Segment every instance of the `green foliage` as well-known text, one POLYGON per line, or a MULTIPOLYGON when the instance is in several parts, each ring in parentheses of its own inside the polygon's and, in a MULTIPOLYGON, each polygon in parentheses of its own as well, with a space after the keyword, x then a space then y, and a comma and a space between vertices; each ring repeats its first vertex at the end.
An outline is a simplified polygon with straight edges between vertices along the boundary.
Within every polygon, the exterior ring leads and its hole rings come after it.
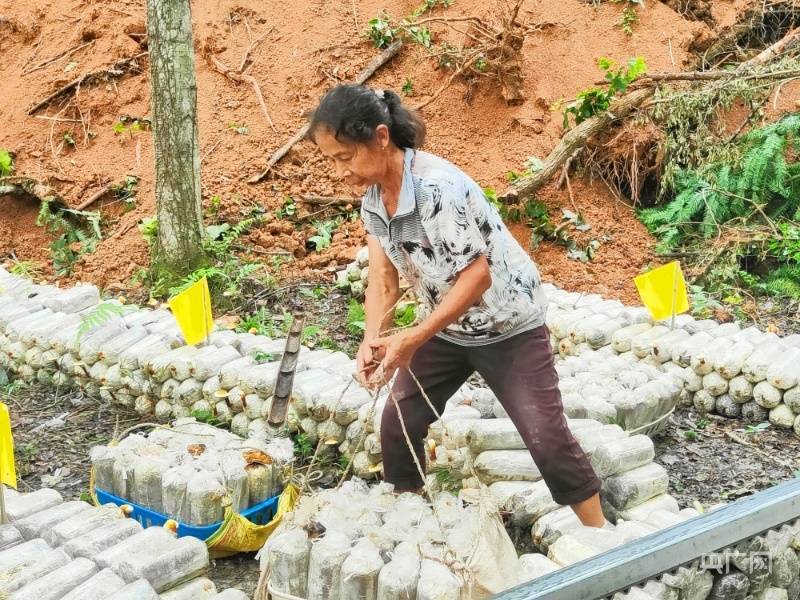
POLYGON ((412 303, 408 303, 399 307, 395 312, 394 323, 396 327, 400 327, 402 328, 410 326, 414 324, 416 320, 416 305, 412 303))
POLYGON ((616 63, 607 58, 600 58, 598 62, 599 67, 605 72, 605 79, 608 83, 607 89, 603 89, 592 87, 578 93, 576 100, 566 107, 563 118, 563 126, 566 130, 570 124, 570 115, 572 115, 576 125, 583 121, 607 110, 615 97, 626 91, 632 82, 646 72, 646 63, 642 57, 628 59, 625 67, 614 68, 616 63))
POLYGON ((700 436, 697 431, 693 429, 690 429, 683 432, 684 433, 684 437, 688 440, 693 441, 697 440, 700 436))
POLYGON ((364 305, 360 302, 353 298, 350 298, 348 302, 348 308, 346 330, 353 336, 363 335, 366 328, 366 318, 364 305))
POLYGON ((0 148, 0 177, 8 176, 12 173, 14 169, 13 160, 11 155, 7 149, 0 148))
POLYGON ((275 319, 271 312, 265 308, 262 308, 247 316, 241 320, 236 328, 238 332, 245 333, 250 332, 259 335, 265 335, 269 337, 278 338, 283 334, 281 328, 276 326, 275 319))
POLYGON ((790 264, 800 265, 800 225, 793 223, 780 223, 778 226, 781 236, 768 240, 768 248, 771 255, 782 262, 784 261, 790 264))
POLYGON ((332 235, 335 230, 341 223, 341 219, 339 218, 334 219, 322 222, 316 221, 313 225, 317 233, 309 238, 309 242, 313 244, 316 250, 319 251, 330 247, 332 239, 332 235))
POLYGON ((221 197, 218 195, 213 195, 209 201, 208 214, 213 216, 218 214, 221 206, 221 197))
POLYGON ((127 116, 122 116, 112 127, 115 134, 122 136, 126 135, 130 138, 143 131, 150 129, 151 124, 149 120, 132 118, 127 116))
POLYGON ((124 181, 111 187, 111 190, 120 201, 122 201, 127 212, 135 207, 135 200, 136 190, 139 180, 138 176, 130 175, 126 175, 124 181))
POLYGON ((305 433, 299 433, 293 438, 295 452, 294 453, 302 459, 300 460, 307 460, 314 454, 314 447, 305 433))
POLYGON ((291 217, 295 215, 297 211, 297 207, 294 201, 291 197, 286 197, 283 204, 282 208, 276 213, 276 217, 280 219, 285 219, 291 217))
POLYGON ((77 332, 76 338, 79 342, 86 334, 95 329, 110 321, 117 316, 121 316, 124 312, 124 307, 118 304, 106 301, 99 304, 91 311, 81 317, 81 323, 77 332))
POLYGON ((329 291, 328 289, 322 285, 320 285, 310 288, 304 287, 299 289, 299 293, 303 296, 317 300, 319 300, 326 297, 329 291))
MULTIPOLYGON (((525 222, 531 229, 530 245, 533 250, 544 240, 552 241, 565 247, 569 258, 583 262, 587 262, 593 259, 600 246, 600 240, 589 240, 585 245, 580 245, 571 234, 571 229, 583 232, 590 230, 591 226, 585 222, 582 216, 566 209, 562 209, 562 217, 561 222, 557 224, 552 221, 547 208, 542 202, 535 198, 530 199, 520 204, 508 205, 499 200, 493 188, 484 188, 484 193, 491 204, 497 208, 502 218, 506 221, 516 223, 525 222)), ((526 171, 521 174, 511 171, 507 174, 507 179, 512 182, 519 178, 529 175, 540 163, 539 159, 531 156, 526 163, 526 171)))
POLYGON ((257 364, 261 364, 274 361, 275 359, 275 354, 258 351, 252 356, 257 364))
POLYGON ((150 248, 154 247, 158 238, 158 220, 153 217, 147 217, 142 219, 138 226, 140 232, 150 248))
POLYGON ((228 129, 237 133, 241 135, 245 135, 249 134, 249 128, 244 123, 230 122, 227 125, 228 129))
POLYGON ((426 26, 419 26, 414 24, 415 20, 437 7, 447 7, 451 5, 453 0, 424 0, 423 4, 417 7, 413 12, 398 23, 394 23, 385 11, 378 16, 368 21, 368 26, 366 35, 378 49, 384 49, 399 39, 410 40, 429 49, 433 47, 430 29, 426 26))
POLYGON ((413 84, 411 80, 412 79, 407 78, 406 79, 401 89, 402 93, 406 96, 411 96, 413 93, 413 84))
POLYGON ((72 135, 72 132, 65 132, 63 135, 63 140, 66 145, 72 148, 76 147, 76 143, 72 135))
POLYGON ((720 135, 718 115, 725 113, 736 103, 750 110, 750 123, 757 123, 762 115, 761 107, 767 99, 773 87, 772 82, 765 86, 753 77, 757 75, 769 76, 773 72, 791 71, 800 67, 800 59, 789 56, 757 68, 749 77, 732 77, 712 83, 700 82, 694 85, 677 87, 664 87, 657 89, 649 115, 665 136, 662 147, 663 155, 659 193, 659 200, 677 194, 676 187, 681 173, 699 170, 709 163, 735 163, 739 160, 741 147, 737 142, 738 136, 720 135))
POLYGON ((392 27, 389 17, 385 12, 380 15, 368 21, 368 28, 367 35, 377 49, 384 49, 393 43, 398 33, 398 31, 392 27))
POLYGON ((669 204, 639 211, 640 220, 660 239, 659 250, 670 251, 685 241, 688 236, 699 233, 705 239, 717 234, 721 225, 737 218, 746 221, 762 218, 762 214, 775 219, 782 217, 800 219, 800 164, 793 155, 800 149, 800 115, 796 114, 754 130, 742 137, 738 151, 741 158, 737 161, 726 160, 707 164, 693 170, 681 170, 676 173, 675 180, 676 197, 669 204))
POLYGON ((411 18, 417 18, 421 16, 437 7, 445 8, 451 6, 454 0, 424 0, 422 4, 415 9, 412 13, 411 18))
POLYGON ((458 495, 463 486, 461 480, 456 477, 452 469, 445 467, 436 467, 433 472, 437 482, 442 491, 450 493, 454 495, 458 495))
POLYGON ((263 215, 256 213, 248 217, 233 225, 226 223, 215 225, 210 225, 206 227, 206 234, 204 240, 204 249, 211 256, 219 260, 227 260, 230 256, 233 244, 246 232, 259 224, 263 221, 263 215))
POLYGON ((633 27, 638 21, 638 14, 634 8, 629 7, 622 10, 622 14, 618 23, 622 31, 627 35, 631 36, 633 33, 633 27))
MULTIPOLYGON (((272 286, 273 282, 270 277, 255 277, 264 267, 263 263, 242 261, 233 253, 233 246, 245 232, 263 220, 263 215, 254 213, 233 226, 228 223, 208 225, 205 230, 203 245, 205 254, 212 263, 197 269, 190 273, 176 284, 163 279, 157 279, 150 282, 151 294, 157 297, 166 295, 173 296, 183 291, 204 277, 208 280, 213 306, 218 309, 228 309, 234 306, 233 299, 240 295, 243 284, 249 280, 272 286)), ((157 242, 157 221, 147 218, 140 226, 140 230, 151 247, 157 242)))
POLYGON ((688 294, 690 298, 691 311, 694 316, 701 319, 707 319, 712 317, 715 310, 721 307, 721 304, 699 285, 691 284, 688 287, 688 294))
POLYGON ((41 264, 35 261, 26 261, 14 260, 10 270, 11 274, 33 280, 41 278, 43 272, 41 264))
POLYGON ((745 433, 749 435, 754 435, 758 433, 762 432, 768 429, 772 425, 768 422, 763 422, 755 425, 747 425, 745 429, 745 433))
POLYGON ((780 297, 788 297, 796 300, 800 300, 800 265, 783 265, 768 274, 762 283, 758 286, 765 294, 780 297))
POLYGON ((193 417, 199 422, 215 426, 222 424, 216 417, 212 411, 207 409, 203 409, 199 410, 192 410, 190 414, 193 417))
MULTIPOLYGON (((229 302, 222 302, 222 299, 232 298, 239 295, 243 282, 263 267, 258 263, 241 263, 237 260, 231 260, 219 266, 202 267, 192 272, 181 280, 177 285, 169 288, 167 292, 170 298, 184 291, 205 277, 207 279, 212 299, 212 303, 216 306, 228 306, 229 302)), ((159 296, 163 293, 163 289, 155 289, 159 296)))
POLYGON ((49 247, 56 273, 61 276, 71 275, 73 264, 83 255, 93 252, 97 244, 102 238, 100 223, 101 218, 99 212, 88 212, 62 208, 52 211, 49 201, 42 201, 37 217, 36 224, 46 229, 54 238, 49 247))

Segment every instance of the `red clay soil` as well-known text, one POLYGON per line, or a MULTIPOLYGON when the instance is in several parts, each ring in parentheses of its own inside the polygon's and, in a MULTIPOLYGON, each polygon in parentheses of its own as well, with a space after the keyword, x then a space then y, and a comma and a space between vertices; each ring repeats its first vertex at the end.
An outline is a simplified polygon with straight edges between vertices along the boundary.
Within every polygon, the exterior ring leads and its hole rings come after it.
MULTIPOLYGON (((122 181, 129 174, 140 178, 135 209, 122 215, 111 195, 93 206, 107 216, 106 239, 76 267, 75 277, 105 286, 122 287, 147 261, 147 250, 135 223, 154 214, 152 133, 115 133, 113 125, 123 117, 140 119, 149 115, 149 64, 142 58, 138 68, 110 81, 89 84, 28 116, 28 109, 74 78, 144 52, 144 0, 30 0, 21 4, 4 0, 0 5, 0 74, 4 95, 0 108, 0 146, 15 153, 16 173, 48 182, 74 207, 105 185, 122 181), (66 132, 77 142, 74 148, 63 143, 66 132), (60 54, 86 43, 85 47, 59 59, 60 54)), ((214 195, 222 199, 218 218, 235 221, 254 203, 275 211, 288 195, 352 196, 352 192, 331 178, 330 168, 308 142, 299 143, 266 180, 253 186, 246 180, 262 170, 268 156, 304 123, 303 115, 334 82, 353 78, 377 52, 362 34, 368 20, 384 10, 397 17, 410 13, 419 2, 366 0, 336 1, 224 0, 192 3, 197 67, 203 198, 206 206, 214 195), (278 132, 271 131, 249 86, 230 81, 208 66, 200 50, 207 45, 223 63, 237 68, 251 41, 261 38, 249 73, 258 80, 278 132)), ((520 14, 525 23, 550 25, 527 36, 524 48, 524 104, 507 107, 491 79, 481 83, 467 104, 464 83, 457 81, 423 112, 430 128, 426 149, 450 159, 485 186, 504 189, 506 171, 520 168, 528 156, 545 157, 562 136, 561 113, 549 108, 561 100, 568 100, 600 78, 596 60, 604 55, 620 62, 641 54, 652 71, 683 69, 693 40, 711 34, 706 23, 688 20, 660 2, 648 2, 629 37, 618 28, 622 5, 606 2, 597 8, 582 0, 527 0, 520 14)), ((545 244, 533 254, 546 278, 569 289, 594 291, 635 301, 631 278, 653 260, 652 241, 636 217, 599 182, 591 183, 572 177, 574 198, 595 236, 608 235, 593 262, 584 264, 568 259, 561 247, 545 244)), ((283 276, 298 276, 346 262, 364 241, 360 223, 348 223, 339 229, 328 252, 305 254, 309 225, 297 230, 289 223, 273 220, 247 237, 261 254, 284 250, 297 260, 281 270, 283 276)), ((0 219, 0 253, 46 263, 47 235, 32 223, 38 208, 33 201, 4 198, 0 219)), ((422 48, 409 46, 369 84, 399 90, 408 79, 414 87, 409 103, 423 102, 449 78, 449 72, 438 70, 422 48)), ((449 8, 434 12, 448 17, 474 15, 495 21, 499 1, 455 0, 449 8)), ((557 216, 561 206, 572 207, 567 192, 552 185, 539 194, 557 216)), ((729 24, 743 0, 714 1, 714 19, 729 24)), ((515 235, 528 247, 528 231, 514 226, 515 235)), ((433 32, 444 35, 443 25, 436 25, 433 32)))

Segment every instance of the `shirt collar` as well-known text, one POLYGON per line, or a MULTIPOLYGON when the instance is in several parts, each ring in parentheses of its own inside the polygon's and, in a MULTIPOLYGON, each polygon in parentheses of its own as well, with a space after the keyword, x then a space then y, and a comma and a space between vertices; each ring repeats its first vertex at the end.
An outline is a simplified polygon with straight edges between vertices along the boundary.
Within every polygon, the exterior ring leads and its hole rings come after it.
MULTIPOLYGON (((404 150, 404 164, 402 180, 399 196, 397 209, 393 218, 410 214, 416 209, 416 198, 414 182, 411 167, 415 152, 411 147, 404 150)), ((364 208, 380 215, 388 222, 389 218, 380 195, 379 185, 373 185, 368 190, 363 200, 364 208)))

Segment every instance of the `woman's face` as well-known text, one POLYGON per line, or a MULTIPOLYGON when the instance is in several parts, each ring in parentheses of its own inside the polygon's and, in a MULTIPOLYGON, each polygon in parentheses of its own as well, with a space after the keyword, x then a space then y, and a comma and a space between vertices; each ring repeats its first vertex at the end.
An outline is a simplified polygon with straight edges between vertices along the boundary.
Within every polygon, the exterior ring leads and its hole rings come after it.
POLYGON ((363 143, 354 143, 337 140, 330 129, 322 127, 315 133, 314 139, 322 154, 333 161, 336 172, 336 176, 362 193, 368 186, 379 183, 386 170, 386 166, 388 154, 384 149, 389 143, 388 130, 385 125, 380 125, 376 130, 376 134, 373 140, 363 143))

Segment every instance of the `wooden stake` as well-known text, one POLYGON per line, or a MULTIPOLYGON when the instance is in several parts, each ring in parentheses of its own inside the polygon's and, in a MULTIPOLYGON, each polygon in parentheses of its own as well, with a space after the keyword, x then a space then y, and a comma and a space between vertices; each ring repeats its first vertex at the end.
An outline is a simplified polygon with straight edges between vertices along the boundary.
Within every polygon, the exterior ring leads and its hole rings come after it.
POLYGON ((275 386, 268 422, 270 426, 276 429, 282 427, 285 422, 292 389, 293 381, 301 346, 304 317, 303 313, 295 313, 292 325, 288 334, 285 348, 275 386))

